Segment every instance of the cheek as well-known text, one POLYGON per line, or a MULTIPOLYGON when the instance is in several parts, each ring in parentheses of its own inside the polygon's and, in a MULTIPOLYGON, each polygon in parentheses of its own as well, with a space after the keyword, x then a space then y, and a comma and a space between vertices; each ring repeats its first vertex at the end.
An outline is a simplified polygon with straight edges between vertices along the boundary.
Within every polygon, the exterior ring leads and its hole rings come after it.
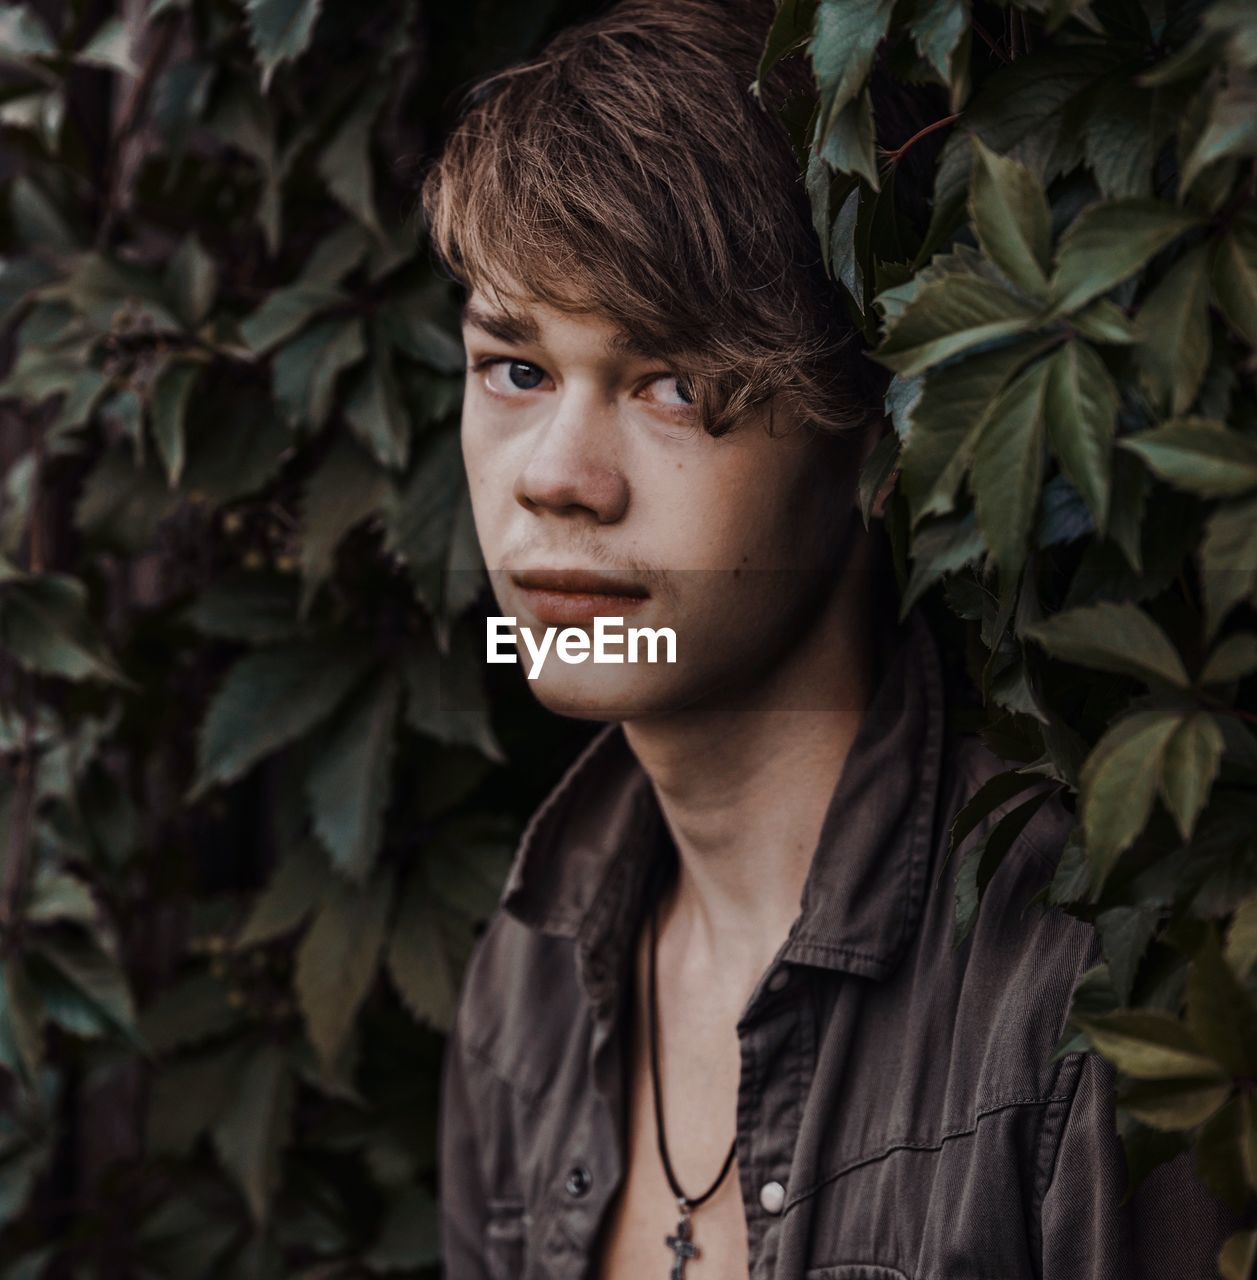
POLYGON ((712 566, 727 570, 735 569, 789 571, 811 567, 832 526, 842 498, 814 469, 781 465, 781 459, 760 457, 725 473, 705 492, 688 494, 683 510, 703 531, 712 566))

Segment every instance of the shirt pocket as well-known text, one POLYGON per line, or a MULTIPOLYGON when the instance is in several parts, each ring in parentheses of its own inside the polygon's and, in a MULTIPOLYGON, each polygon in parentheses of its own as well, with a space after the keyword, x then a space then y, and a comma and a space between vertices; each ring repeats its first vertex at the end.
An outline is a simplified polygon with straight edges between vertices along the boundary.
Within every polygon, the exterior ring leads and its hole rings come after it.
POLYGON ((808 1270, 805 1274, 804 1280, 909 1280, 908 1276, 896 1268, 875 1264, 854 1263, 831 1266, 808 1270))
POLYGON ((525 1202, 521 1199, 509 1199, 495 1198, 488 1201, 484 1251, 487 1270, 491 1280, 518 1280, 523 1275, 526 1252, 528 1220, 525 1202))

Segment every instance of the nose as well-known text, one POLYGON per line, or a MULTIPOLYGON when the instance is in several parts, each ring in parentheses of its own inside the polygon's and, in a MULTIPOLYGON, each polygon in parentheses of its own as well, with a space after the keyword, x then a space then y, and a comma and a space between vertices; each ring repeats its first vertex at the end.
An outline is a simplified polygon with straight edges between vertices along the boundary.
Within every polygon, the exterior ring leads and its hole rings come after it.
POLYGON ((620 519, 628 505, 629 490, 619 455, 617 427, 613 407, 594 393, 570 384, 555 399, 554 408, 546 421, 538 425, 534 447, 517 477, 514 492, 517 502, 535 515, 548 512, 564 516, 591 515, 602 525, 620 519))

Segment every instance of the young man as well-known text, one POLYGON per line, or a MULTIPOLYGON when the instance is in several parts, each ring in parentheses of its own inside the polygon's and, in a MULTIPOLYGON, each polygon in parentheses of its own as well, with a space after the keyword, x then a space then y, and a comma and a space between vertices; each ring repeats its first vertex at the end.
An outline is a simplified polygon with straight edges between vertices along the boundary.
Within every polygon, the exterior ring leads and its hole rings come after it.
POLYGON ((871 364, 853 348, 826 280, 787 134, 749 92, 773 4, 632 0, 555 39, 539 59, 486 82, 425 184, 425 208, 439 254, 466 287, 463 443, 477 529, 501 612, 539 635, 550 625, 593 629, 595 616, 676 632, 676 663, 545 662, 529 686, 555 713, 607 721, 528 825, 500 904, 473 954, 443 1072, 439 1164, 444 1255, 451 1280, 706 1279, 995 1280, 1210 1276, 1225 1226, 1181 1159, 1156 1171, 1129 1205, 1106 1063, 1078 1052, 1051 1063, 1076 980, 1099 956, 1091 929, 1058 912, 1027 909, 1069 831, 1070 815, 1054 801, 1041 808, 991 885, 971 940, 952 948, 954 866, 941 866, 954 814, 1002 761, 950 727, 938 650, 919 610, 899 626, 883 531, 860 520, 855 480, 881 428, 871 364))

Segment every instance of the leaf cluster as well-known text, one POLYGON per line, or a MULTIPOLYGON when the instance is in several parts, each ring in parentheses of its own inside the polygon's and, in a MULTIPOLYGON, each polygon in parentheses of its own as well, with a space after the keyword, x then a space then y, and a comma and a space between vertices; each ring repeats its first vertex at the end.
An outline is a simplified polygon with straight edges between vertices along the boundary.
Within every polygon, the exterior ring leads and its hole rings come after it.
MULTIPOLYGON (((1134 1181, 1187 1144, 1210 1187, 1241 1209, 1255 1194, 1249 1028, 1257 995, 1247 943, 1257 892, 1257 355, 1257 8, 1230 0, 1017 0, 997 6, 969 0, 800 0, 780 6, 759 75, 783 57, 807 58, 817 90, 800 148, 814 217, 835 285, 890 381, 884 405, 890 429, 861 477, 866 521, 873 494, 890 492, 886 508, 904 612, 924 598, 951 618, 982 706, 973 726, 1009 765, 972 796, 952 829, 957 946, 974 928, 983 891, 1006 860, 1025 851, 1033 817, 1049 799, 1073 815, 1072 831, 1041 899, 1096 925, 1104 962, 1081 984, 1061 1052, 1093 1048, 1113 1061, 1125 1082, 1120 1109, 1134 1181), (897 146, 882 145, 878 114, 889 84, 932 86, 940 110, 897 146), (941 139, 925 220, 914 217, 904 184, 906 156, 941 139)), ((1250 1274, 1257 1234, 1232 1238, 1218 1262, 1224 1277, 1250 1274)))
POLYGON ((8 1089, 0 1133, 0 1268, 6 1276, 265 1277, 432 1274, 437 1260, 434 1129, 441 1048, 476 931, 495 905, 529 799, 486 784, 505 757, 499 737, 528 736, 529 721, 491 707, 471 638, 483 577, 457 439, 464 359, 451 283, 436 273, 417 213, 417 179, 443 134, 455 88, 505 58, 525 55, 561 16, 556 4, 490 4, 461 15, 403 0, 366 9, 332 0, 152 0, 140 6, 9 6, 0 11, 0 129, 7 158, 0 194, 0 1059, 8 1089), (484 40, 480 20, 518 42, 484 40))

